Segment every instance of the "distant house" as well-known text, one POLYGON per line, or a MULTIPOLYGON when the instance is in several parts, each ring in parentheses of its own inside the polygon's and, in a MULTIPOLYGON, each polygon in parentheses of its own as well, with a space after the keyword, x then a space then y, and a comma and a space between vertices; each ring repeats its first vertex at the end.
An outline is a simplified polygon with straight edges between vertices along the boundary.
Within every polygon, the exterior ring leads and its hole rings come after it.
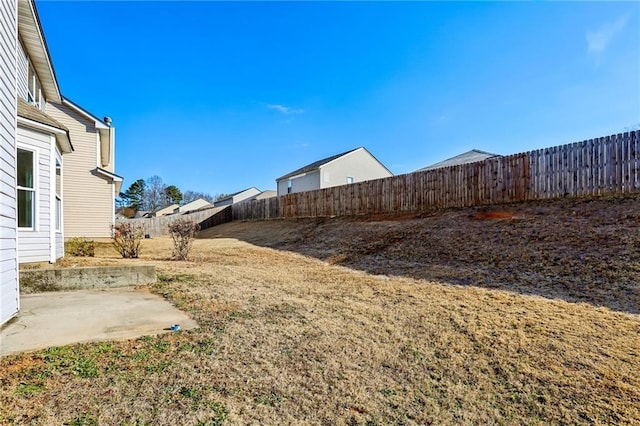
POLYGON ((257 200, 258 200, 276 197, 277 195, 277 191, 273 190, 266 190, 264 191, 263 191, 254 198, 257 200))
POLYGON ((394 175, 363 146, 352 150, 316 161, 284 175, 277 179, 277 195, 279 196, 287 194, 314 190, 393 176, 394 175))
POLYGON ((17 118, 16 182, 17 189, 18 263, 53 262, 64 255, 63 214, 63 155, 71 153, 73 149, 68 128, 48 114, 47 107, 48 102, 61 102, 62 98, 35 6, 34 2, 29 0, 18 0, 18 36, 16 46, 16 72, 17 118))
POLYGON ((260 190, 254 187, 253 187, 234 193, 215 201, 214 203, 215 207, 221 207, 230 205, 249 200, 254 199, 261 194, 260 190))
POLYGON ((169 215, 174 213, 177 208, 181 207, 177 204, 172 204, 168 206, 167 206, 156 211, 151 214, 151 216, 158 217, 169 215))
POLYGON ((501 155, 487 152, 475 149, 471 150, 463 153, 431 165, 417 170, 418 171, 424 171, 447 167, 464 164, 472 163, 476 162, 483 161, 490 158, 501 157, 501 155))
POLYGON ((174 213, 184 213, 196 210, 207 207, 213 207, 213 205, 207 201, 201 198, 197 199, 184 205, 178 207, 174 209, 174 213))
POLYGON ((107 238, 111 237, 111 229, 115 221, 115 197, 119 194, 123 179, 115 173, 115 130, 111 125, 111 120, 107 117, 103 120, 98 118, 83 108, 63 97, 61 102, 47 102, 47 113, 68 128, 74 144, 74 153, 65 156, 64 165, 63 185, 65 194, 64 213, 64 229, 65 237, 107 238))

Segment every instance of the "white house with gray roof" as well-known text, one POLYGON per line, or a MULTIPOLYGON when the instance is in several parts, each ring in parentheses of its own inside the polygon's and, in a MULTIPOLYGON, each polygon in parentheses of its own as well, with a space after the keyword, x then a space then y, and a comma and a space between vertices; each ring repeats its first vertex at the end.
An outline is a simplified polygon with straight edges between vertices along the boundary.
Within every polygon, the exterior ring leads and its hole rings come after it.
POLYGON ((17 106, 17 133, 16 166, 18 245, 18 263, 39 262, 54 262, 64 255, 64 240, 62 219, 63 203, 63 155, 73 152, 68 128, 47 113, 47 102, 61 103, 62 98, 35 5, 34 0, 18 0, 18 35, 16 49, 16 82, 17 106))
POLYGON ((215 207, 219 207, 226 206, 239 203, 239 202, 246 201, 254 199, 263 192, 255 187, 252 187, 247 189, 231 194, 219 199, 214 202, 215 207))
POLYGON ((393 176, 389 170, 364 147, 361 147, 319 160, 284 175, 277 179, 277 196, 300 192, 315 190, 393 176))
POLYGON ((418 172, 465 164, 483 161, 488 159, 497 157, 501 157, 501 155, 475 149, 471 150, 428 166, 417 170, 418 172))

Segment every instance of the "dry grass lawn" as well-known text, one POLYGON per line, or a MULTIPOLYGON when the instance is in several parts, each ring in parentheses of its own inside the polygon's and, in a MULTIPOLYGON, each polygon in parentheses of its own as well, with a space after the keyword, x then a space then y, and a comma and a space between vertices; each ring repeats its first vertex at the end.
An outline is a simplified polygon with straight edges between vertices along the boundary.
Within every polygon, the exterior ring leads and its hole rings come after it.
MULTIPOLYGON (((424 424, 640 424, 640 316, 590 303, 575 303, 500 289, 453 285, 423 279, 370 274, 298 254, 249 244, 232 238, 201 238, 194 243, 192 262, 170 262, 171 244, 167 237, 144 242, 142 258, 131 262, 156 263, 161 280, 151 288, 188 312, 201 324, 201 329, 135 340, 83 344, 6 357, 0 360, 0 424, 142 425, 291 424, 351 425, 424 424)), ((124 262, 103 246, 97 259, 66 259, 67 264, 124 262)), ((258 234, 260 224, 245 224, 258 234)))

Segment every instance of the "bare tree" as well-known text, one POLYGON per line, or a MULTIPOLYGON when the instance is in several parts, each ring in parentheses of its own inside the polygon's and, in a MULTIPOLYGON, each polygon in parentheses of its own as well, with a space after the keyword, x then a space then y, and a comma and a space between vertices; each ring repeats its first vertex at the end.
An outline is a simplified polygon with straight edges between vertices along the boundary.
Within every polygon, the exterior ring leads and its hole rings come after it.
POLYGON ((159 176, 155 175, 145 180, 145 190, 144 205, 146 210, 155 211, 167 205, 167 199, 165 190, 166 186, 163 181, 159 176))
POLYGON ((183 193, 182 202, 182 204, 186 204, 195 200, 199 198, 201 198, 211 203, 215 202, 215 197, 207 193, 205 193, 194 191, 188 190, 183 193))

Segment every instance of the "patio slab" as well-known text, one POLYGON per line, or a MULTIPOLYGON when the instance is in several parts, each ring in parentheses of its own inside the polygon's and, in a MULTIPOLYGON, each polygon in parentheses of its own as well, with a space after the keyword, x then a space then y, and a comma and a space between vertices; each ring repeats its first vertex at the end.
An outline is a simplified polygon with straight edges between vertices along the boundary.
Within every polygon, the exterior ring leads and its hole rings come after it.
POLYGON ((181 331, 198 327, 197 323, 166 300, 143 289, 125 288, 82 290, 21 295, 21 308, 17 318, 11 321, 0 330, 0 356, 81 342, 137 338, 144 335, 154 335, 171 331, 170 326, 179 323, 181 331))

